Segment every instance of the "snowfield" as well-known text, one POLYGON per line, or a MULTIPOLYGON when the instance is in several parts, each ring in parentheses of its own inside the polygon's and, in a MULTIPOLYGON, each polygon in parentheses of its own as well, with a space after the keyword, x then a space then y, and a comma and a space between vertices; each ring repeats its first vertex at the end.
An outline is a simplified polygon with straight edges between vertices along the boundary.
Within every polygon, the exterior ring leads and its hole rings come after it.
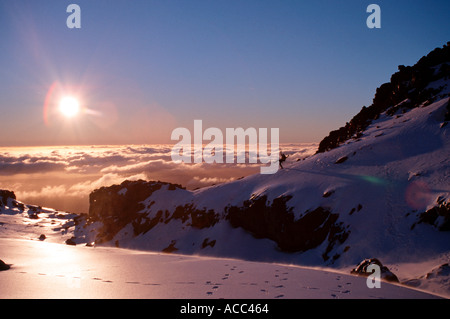
POLYGON ((104 298, 136 299, 145 298, 168 299, 205 299, 209 298, 246 299, 287 298, 291 299, 306 298, 366 299, 371 298, 438 298, 434 295, 402 286, 381 282, 381 288, 368 289, 366 279, 328 269, 316 269, 283 264, 251 262, 233 259, 218 258, 156 253, 114 248, 73 246, 30 240, 0 238, 0 250, 3 256, 8 256, 7 262, 11 263, 11 269, 0 272, 1 291, 0 298, 7 298, 57 299, 66 298, 104 298))

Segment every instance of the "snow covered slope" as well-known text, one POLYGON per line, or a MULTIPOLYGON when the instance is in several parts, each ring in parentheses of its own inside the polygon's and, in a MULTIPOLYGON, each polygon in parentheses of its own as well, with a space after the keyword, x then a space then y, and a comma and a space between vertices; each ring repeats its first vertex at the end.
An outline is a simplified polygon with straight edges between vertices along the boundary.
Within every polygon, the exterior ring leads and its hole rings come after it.
POLYGON ((366 283, 366 278, 351 275, 346 271, 338 271, 328 268, 314 268, 276 263, 261 263, 234 259, 218 258, 159 253, 85 245, 74 246, 73 237, 76 226, 80 219, 75 215, 40 207, 24 204, 16 200, 12 192, 0 191, 0 264, 7 265, 7 271, 0 267, 0 299, 30 298, 34 299, 89 298, 146 298, 169 299, 285 299, 310 298, 329 299, 418 298, 422 299, 435 298, 443 295, 438 292, 431 294, 424 290, 382 282, 379 289, 369 288, 366 283))
POLYGON ((200 253, 260 260, 280 260, 304 264, 353 265, 366 257, 375 256, 388 262, 421 259, 448 252, 450 247, 450 233, 439 229, 447 229, 449 221, 448 215, 438 217, 433 225, 424 222, 423 213, 433 208, 449 202, 450 149, 448 126, 441 127, 448 103, 448 97, 425 107, 416 108, 404 114, 392 117, 383 115, 367 128, 363 136, 329 152, 317 154, 303 161, 292 163, 273 175, 255 175, 233 182, 189 192, 175 185, 153 182, 128 182, 108 188, 102 188, 91 194, 91 220, 103 223, 94 237, 86 232, 76 235, 86 241, 107 241, 123 247, 156 250, 173 249, 185 253, 200 253), (127 197, 127 191, 136 196, 137 189, 146 189, 138 204, 127 197), (107 226, 109 219, 114 229, 107 226))
POLYGON ((444 50, 434 51, 412 68, 400 67, 389 83, 378 89, 372 106, 362 110, 334 142, 326 142, 333 146, 302 161, 286 163, 285 168, 272 175, 254 175, 228 183, 191 191, 170 183, 137 181, 101 188, 91 193, 89 218, 79 224, 75 232, 75 241, 100 243, 138 249, 239 258, 250 260, 286 262, 304 265, 324 265, 343 268, 353 266, 366 258, 376 257, 388 265, 434 261, 434 265, 424 273, 448 263, 450 247, 450 184, 449 99, 450 85, 448 65, 441 60, 448 59, 449 48, 445 45, 444 50), (434 61, 440 62, 434 66, 429 64, 434 61))

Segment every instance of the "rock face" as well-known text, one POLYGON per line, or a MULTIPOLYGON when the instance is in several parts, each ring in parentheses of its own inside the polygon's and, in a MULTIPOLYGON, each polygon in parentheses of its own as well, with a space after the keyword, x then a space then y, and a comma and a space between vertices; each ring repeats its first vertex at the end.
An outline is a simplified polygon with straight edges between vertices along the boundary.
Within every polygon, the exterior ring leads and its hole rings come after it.
POLYGON ((333 214, 326 209, 319 207, 314 210, 306 212, 301 218, 295 220, 292 211, 286 204, 293 196, 282 196, 275 199, 271 205, 268 204, 266 195, 262 197, 246 201, 242 207, 231 206, 227 208, 227 218, 233 227, 240 227, 250 232, 257 238, 268 238, 274 240, 277 244, 280 250, 290 252, 306 251, 316 247, 328 239, 328 247, 323 255, 324 261, 330 257, 327 254, 337 242, 342 243, 345 241, 349 234, 341 223, 337 223, 338 218, 338 214, 333 214))
MULTIPOLYGON (((134 237, 145 234, 158 225, 162 226, 174 221, 180 222, 183 229, 190 228, 200 230, 213 227, 219 222, 228 223, 235 228, 241 228, 249 232, 256 238, 265 238, 273 240, 281 251, 288 252, 302 252, 317 247, 325 242, 326 246, 322 256, 325 261, 331 258, 336 260, 340 255, 328 256, 335 245, 344 243, 350 232, 342 223, 338 221, 339 215, 331 213, 328 209, 321 207, 305 212, 300 218, 296 219, 291 208, 286 204, 293 196, 279 196, 270 205, 266 196, 251 199, 243 202, 242 206, 226 206, 223 211, 216 212, 212 209, 198 208, 192 203, 178 204, 172 209, 153 209, 154 202, 150 196, 165 185, 164 193, 183 188, 178 185, 160 182, 126 181, 121 184, 102 188, 93 192, 90 197, 89 223, 101 222, 101 226, 97 229, 96 244, 113 240, 114 236, 127 225, 131 225, 134 237)), ((201 241, 201 248, 214 247, 217 242, 214 238, 201 241)), ((174 241, 162 251, 171 251, 176 246, 174 241)))
MULTIPOLYGON (((100 221, 103 225, 98 234, 96 240, 97 243, 111 240, 125 225, 137 220, 141 217, 138 213, 146 207, 141 203, 154 192, 160 189, 163 185, 167 185, 170 183, 156 182, 148 182, 140 180, 134 182, 130 181, 126 181, 119 185, 113 185, 109 187, 103 187, 92 192, 89 197, 90 206, 89 207, 89 218, 91 222, 100 221)), ((174 189, 181 186, 170 184, 169 188, 174 189)))
POLYGON ((160 189, 165 185, 169 185, 169 189, 183 188, 179 185, 161 182, 150 182, 139 180, 134 182, 130 181, 126 181, 119 185, 114 185, 107 187, 103 187, 92 192, 89 197, 90 206, 89 209, 89 217, 95 219, 101 218, 103 220, 109 217, 116 217, 122 220, 128 221, 132 220, 137 212, 145 208, 145 207, 141 202, 150 196, 154 192, 160 189))
POLYGON ((16 196, 15 196, 14 192, 6 190, 0 190, 0 207, 3 206, 7 206, 8 204, 8 199, 16 200, 16 196))
POLYGON ((150 214, 153 201, 147 206, 142 203, 156 191, 160 190, 163 186, 167 186, 166 191, 185 190, 180 185, 162 182, 148 182, 140 180, 138 181, 126 181, 119 185, 115 185, 108 187, 103 187, 95 191, 90 194, 90 200, 89 221, 94 222, 98 221, 103 224, 95 240, 96 244, 112 240, 116 234, 128 224, 132 224, 134 236, 146 233, 160 223, 167 224, 172 220, 179 220, 187 226, 198 229, 201 229, 213 226, 218 220, 218 215, 212 210, 198 209, 191 204, 177 205, 173 211, 167 209, 159 210, 154 214, 150 214))
POLYGON ((424 223, 429 224, 435 227, 441 231, 450 231, 450 202, 438 202, 437 205, 420 214, 418 223, 424 223))
POLYGON ((370 258, 372 259, 365 259, 360 263, 353 269, 351 271, 352 274, 355 274, 360 276, 364 276, 366 277, 372 274, 374 272, 367 271, 369 266, 374 264, 379 266, 380 268, 381 274, 381 279, 391 282, 399 282, 399 281, 396 275, 391 272, 387 267, 382 265, 382 264, 379 260, 375 258, 370 258))

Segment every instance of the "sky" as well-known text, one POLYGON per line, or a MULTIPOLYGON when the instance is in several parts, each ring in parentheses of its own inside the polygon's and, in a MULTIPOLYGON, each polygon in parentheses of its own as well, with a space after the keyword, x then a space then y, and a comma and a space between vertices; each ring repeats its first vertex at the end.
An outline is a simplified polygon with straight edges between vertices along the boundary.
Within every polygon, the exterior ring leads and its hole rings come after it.
POLYGON ((0 146, 103 145, 171 143, 171 132, 178 127, 193 128, 194 119, 202 119, 204 127, 233 128, 279 128, 281 143, 318 142, 331 131, 344 125, 364 106, 370 105, 377 87, 388 81, 399 65, 411 65, 436 47, 442 47, 450 38, 450 1, 376 1, 299 1, 234 0, 228 1, 69 0, 26 1, 22 0, 0 0, 0 146), (75 96, 84 111, 70 119, 57 112, 58 101, 65 95, 75 96), (368 29, 366 7, 373 2, 381 7, 381 29, 368 29), (70 14, 65 11, 70 3, 78 4, 81 9, 81 28, 67 28, 66 21, 70 14))

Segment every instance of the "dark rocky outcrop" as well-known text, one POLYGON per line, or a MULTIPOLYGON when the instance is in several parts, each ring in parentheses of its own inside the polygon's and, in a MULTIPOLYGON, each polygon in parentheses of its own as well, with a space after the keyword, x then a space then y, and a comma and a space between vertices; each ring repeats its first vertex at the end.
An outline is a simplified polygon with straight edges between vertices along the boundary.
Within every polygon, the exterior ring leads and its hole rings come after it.
POLYGON ((360 276, 368 277, 368 276, 373 274, 373 270, 372 272, 368 270, 369 265, 378 265, 380 268, 380 274, 381 278, 380 279, 391 282, 399 282, 399 281, 396 275, 390 271, 387 267, 382 265, 382 264, 378 259, 374 258, 369 258, 371 259, 365 259, 360 263, 353 269, 351 270, 351 274, 354 274, 360 276))
MULTIPOLYGON (((443 78, 448 78, 450 75, 450 41, 441 48, 437 48, 422 58, 413 67, 398 66, 398 71, 391 76, 390 82, 382 84, 376 91, 372 104, 368 107, 364 106, 361 111, 342 127, 329 133, 320 143, 317 153, 325 152, 339 146, 349 139, 358 139, 363 136, 363 131, 384 112, 391 116, 399 112, 405 112, 421 105, 428 105, 432 103, 440 91, 439 87, 435 89, 426 88, 430 82, 443 78), (432 68, 441 65, 438 69, 432 68)), ((450 113, 447 113, 445 121, 450 120, 450 113)))
POLYGON ((16 197, 14 192, 6 190, 1 190, 0 188, 0 206, 7 206, 8 204, 8 199, 16 200, 16 197))
POLYGON ((70 245, 75 246, 76 244, 76 240, 75 242, 76 238, 74 237, 71 238, 66 240, 65 243, 66 245, 70 245))
POLYGON ((161 182, 150 182, 140 180, 136 181, 125 181, 119 185, 114 185, 107 187, 102 187, 92 192, 89 197, 90 206, 89 207, 89 222, 101 221, 103 225, 96 238, 96 242, 99 243, 111 240, 123 227, 139 218, 139 214, 145 207, 142 202, 146 199, 154 192, 160 189, 165 185, 169 185, 170 190, 183 187, 178 185, 161 182))
POLYGON ((317 247, 328 239, 328 245, 326 250, 323 255, 324 261, 329 259, 328 255, 336 243, 343 243, 347 238, 349 233, 342 224, 337 222, 338 218, 338 214, 334 214, 321 206, 312 211, 307 211, 304 215, 297 219, 295 219, 292 209, 288 207, 286 203, 293 197, 289 196, 281 196, 273 200, 272 204, 268 205, 266 196, 262 196, 254 199, 245 201, 242 207, 231 206, 226 208, 227 219, 233 227, 240 227, 252 233, 255 238, 267 238, 276 242, 280 250, 288 252, 302 252, 317 247))
POLYGON ((174 190, 177 188, 183 188, 179 185, 162 182, 158 182, 138 180, 139 181, 125 181, 119 185, 114 185, 107 187, 102 187, 92 192, 89 197, 89 217, 95 219, 104 219, 108 217, 118 217, 121 219, 129 219, 128 222, 135 217, 135 213, 145 208, 141 202, 148 198, 152 193, 160 189, 163 185, 168 185, 170 190, 174 190))
MULTIPOLYGON (((96 244, 111 241, 117 233, 127 225, 131 224, 133 229, 133 236, 141 235, 151 231, 154 227, 167 224, 174 220, 182 221, 183 227, 190 227, 194 229, 203 229, 211 227, 222 220, 228 221, 233 227, 240 227, 250 232, 257 238, 267 238, 275 241, 281 251, 290 252, 301 252, 317 247, 323 243, 327 244, 322 256, 325 261, 334 261, 339 255, 329 256, 337 244, 341 244, 347 239, 349 232, 343 224, 338 221, 338 215, 325 208, 321 207, 306 212, 296 220, 292 209, 286 205, 292 196, 281 196, 268 205, 266 197, 253 198, 244 202, 241 206, 228 206, 220 214, 211 209, 196 207, 193 203, 189 203, 177 206, 171 210, 167 209, 152 211, 154 201, 143 203, 155 191, 165 185, 169 185, 165 191, 175 190, 181 187, 166 183, 137 181, 133 182, 127 181, 119 185, 104 187, 91 193, 90 199, 91 203, 88 224, 97 221, 101 222, 95 240, 96 244)), ((213 247, 217 241, 206 238, 201 244, 201 248, 213 247)), ((172 251, 175 247, 175 243, 171 243, 163 251, 172 251)))
POLYGON ((449 263, 445 263, 433 269, 425 275, 425 278, 428 279, 436 278, 441 277, 445 277, 443 278, 450 276, 450 265, 449 263))
POLYGON ((219 215, 214 212, 214 210, 198 209, 192 204, 178 205, 173 212, 166 210, 165 211, 159 210, 154 218, 150 218, 148 212, 145 212, 137 215, 137 216, 132 222, 135 237, 136 235, 144 234, 160 223, 166 224, 173 220, 181 220, 182 223, 193 228, 200 229, 211 227, 215 225, 219 220, 219 215))
MULTIPOLYGON (((450 231, 450 202, 445 202, 438 200, 437 205, 431 208, 424 212, 420 213, 418 219, 419 219, 417 223, 423 223, 431 225, 435 227, 441 231, 450 231)), ((411 227, 414 228, 415 224, 411 227)))
POLYGON ((342 156, 344 157, 341 157, 337 160, 336 160, 335 164, 340 164, 345 162, 348 158, 347 156, 342 156))
POLYGON ((209 246, 212 248, 215 246, 216 242, 216 240, 211 240, 210 242, 209 238, 205 238, 202 243, 202 249, 203 249, 209 246))
POLYGON ((132 223, 134 236, 144 234, 160 223, 168 223, 172 220, 181 220, 181 222, 196 229, 200 229, 213 226, 219 219, 218 215, 212 210, 202 209, 198 209, 192 204, 178 205, 173 211, 165 210, 160 210, 150 216, 150 209, 154 202, 145 206, 143 201, 150 197, 155 191, 160 190, 163 186, 167 186, 167 191, 173 191, 177 189, 185 189, 179 185, 162 182, 148 182, 140 180, 138 181, 126 181, 119 185, 115 185, 108 187, 103 187, 95 191, 90 194, 89 222, 101 221, 102 225, 95 240, 98 243, 109 241, 125 226, 132 223))
POLYGON ((176 241, 174 240, 172 240, 170 244, 168 245, 170 246, 168 246, 161 251, 167 253, 171 253, 179 250, 175 247, 176 241))
POLYGON ((5 263, 0 259, 0 271, 4 271, 10 269, 10 265, 9 265, 5 263))

